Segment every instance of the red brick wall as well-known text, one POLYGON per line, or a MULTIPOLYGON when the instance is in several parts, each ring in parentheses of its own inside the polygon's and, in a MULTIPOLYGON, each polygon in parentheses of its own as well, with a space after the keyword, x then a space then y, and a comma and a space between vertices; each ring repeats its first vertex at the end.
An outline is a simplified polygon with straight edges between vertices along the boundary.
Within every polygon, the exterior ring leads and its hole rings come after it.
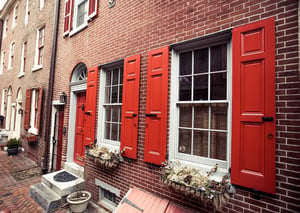
MULTIPOLYGON (((89 25, 86 29, 71 37, 62 38, 63 31, 64 1, 61 2, 60 21, 55 83, 54 100, 58 99, 61 91, 70 92, 69 83, 73 68, 80 62, 84 62, 89 67, 113 61, 137 54, 141 54, 141 68, 138 143, 138 160, 126 160, 117 169, 110 171, 102 169, 87 159, 85 166, 85 175, 87 183, 87 190, 92 192, 94 201, 98 201, 98 187, 95 187, 95 177, 119 189, 122 197, 132 185, 169 199, 194 210, 203 212, 205 208, 199 201, 193 200, 166 190, 159 181, 159 168, 154 166, 150 168, 143 160, 144 150, 145 122, 144 118, 146 101, 147 55, 148 51, 158 48, 249 23, 271 17, 275 17, 276 33, 276 126, 277 133, 276 150, 276 195, 271 195, 260 193, 261 200, 255 200, 253 192, 245 188, 237 187, 237 192, 221 212, 300 212, 299 201, 300 193, 299 168, 300 162, 299 153, 300 101, 299 89, 298 28, 298 2, 293 0, 281 1, 277 0, 267 1, 252 0, 226 1, 209 0, 203 1, 143 1, 118 1, 113 8, 108 9, 108 2, 99 0, 98 16, 89 25)), ((65 126, 69 119, 69 104, 65 109, 65 126)), ((64 156, 67 152, 67 137, 64 137, 64 156)))
MULTIPOLYGON (((11 8, 8 13, 9 19, 7 27, 8 29, 6 37, 2 38, 2 42, 1 51, 5 49, 5 66, 3 71, 3 75, 0 75, 0 100, 2 100, 2 89, 12 86, 12 103, 16 103, 16 98, 18 89, 21 88, 22 94, 22 107, 25 108, 26 89, 30 88, 43 86, 44 92, 41 121, 40 136, 39 142, 34 146, 29 146, 27 141, 23 140, 22 145, 25 149, 25 153, 36 162, 39 164, 41 163, 44 150, 44 142, 46 121, 46 103, 48 92, 48 84, 50 65, 50 59, 52 47, 53 34, 54 8, 54 1, 47 1, 44 8, 40 11, 39 6, 39 0, 31 0, 29 6, 29 18, 28 25, 24 25, 26 1, 15 0, 10 0, 7 2, 18 2, 18 14, 16 27, 12 30, 12 23, 14 7, 11 8), (32 66, 34 62, 36 43, 36 30, 42 26, 45 26, 45 36, 43 65, 42 69, 32 72, 32 66), (27 41, 27 52, 25 74, 23 77, 19 77, 22 49, 22 42, 27 41), (15 49, 13 69, 8 70, 8 63, 10 43, 15 40, 15 49)), ((22 135, 26 134, 23 123, 24 123, 24 115, 23 113, 21 124, 21 133, 22 135)), ((2 21, 4 22, 6 16, 5 14, 2 21)), ((5 13, 3 9, 1 13, 5 13)))

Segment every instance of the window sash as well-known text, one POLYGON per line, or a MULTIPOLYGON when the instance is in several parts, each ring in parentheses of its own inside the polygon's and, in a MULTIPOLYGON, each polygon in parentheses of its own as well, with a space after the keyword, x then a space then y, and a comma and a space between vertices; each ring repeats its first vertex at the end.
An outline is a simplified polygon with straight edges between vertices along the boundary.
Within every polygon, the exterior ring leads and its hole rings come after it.
MULTIPOLYGON (((171 102, 174 107, 173 114, 175 118, 170 120, 178 122, 178 126, 172 130, 172 136, 170 137, 170 141, 175 141, 174 146, 171 147, 169 155, 184 162, 193 162, 198 164, 199 162, 203 165, 213 165, 217 163, 223 168, 227 168, 230 160, 229 156, 230 152, 229 146, 230 148, 229 140, 230 142, 230 117, 231 113, 230 108, 230 97, 229 92, 230 90, 228 86, 230 85, 230 75, 229 71, 230 67, 230 44, 226 45, 227 50, 226 55, 227 59, 226 60, 227 65, 226 69, 215 71, 210 71, 210 48, 215 45, 208 46, 209 52, 209 66, 209 70, 205 73, 200 73, 195 75, 189 74, 180 76, 180 69, 179 71, 180 63, 180 53, 184 52, 179 52, 173 51, 173 57, 177 63, 172 63, 172 69, 177 70, 178 73, 176 77, 172 77, 172 82, 174 82, 176 86, 173 88, 177 88, 177 92, 174 93, 176 90, 172 89, 173 93, 171 102), (227 150, 225 154, 227 160, 222 160, 187 154, 179 152, 179 128, 180 130, 179 121, 179 110, 180 106, 187 105, 193 106, 199 104, 209 104, 207 105, 216 104, 227 104, 227 130, 204 129, 200 129, 194 128, 194 130, 205 130, 209 132, 216 132, 225 133, 227 138, 226 142, 226 146, 227 150), (193 100, 194 92, 194 87, 191 88, 191 98, 188 102, 187 100, 181 101, 179 100, 180 96, 179 95, 180 88, 179 77, 191 77, 199 75, 198 76, 204 75, 208 75, 208 96, 207 100, 193 100), (211 87, 210 82, 211 74, 216 74, 218 73, 222 73, 226 75, 226 99, 222 100, 211 100, 210 93, 211 95, 211 87)), ((199 48, 195 49, 188 49, 193 52, 192 63, 192 67, 194 67, 194 54, 195 50, 199 50, 199 48)), ((209 122, 212 122, 210 117, 208 118, 209 122)), ((208 150, 208 157, 210 153, 210 150, 208 150)), ((226 42, 223 43, 226 44, 226 42)))

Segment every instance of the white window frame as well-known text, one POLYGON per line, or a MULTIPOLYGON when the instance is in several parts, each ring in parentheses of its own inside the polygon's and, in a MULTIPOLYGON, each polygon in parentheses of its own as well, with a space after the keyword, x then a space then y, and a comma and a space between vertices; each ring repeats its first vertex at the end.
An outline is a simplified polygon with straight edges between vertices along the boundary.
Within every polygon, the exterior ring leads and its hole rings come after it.
POLYGON ((43 44, 44 52, 45 50, 45 26, 41 26, 43 27, 38 28, 36 32, 36 44, 35 53, 34 64, 32 70, 32 71, 36 71, 43 68, 43 63, 41 64, 39 64, 39 46, 40 48, 39 44, 39 40, 40 30, 44 29, 44 33, 43 44))
POLYGON ((36 126, 38 121, 37 122, 38 114, 36 114, 41 112, 36 112, 38 109, 38 104, 39 100, 38 100, 40 92, 41 92, 40 88, 33 88, 31 91, 31 98, 30 119, 30 128, 28 129, 28 133, 35 134, 33 135, 38 135, 38 130, 36 126))
MULTIPOLYGON (((98 124, 98 132, 99 132, 97 140, 99 145, 101 146, 102 145, 107 147, 111 150, 113 151, 115 150, 119 151, 120 149, 120 141, 109 140, 104 138, 105 136, 105 105, 115 105, 122 106, 123 103, 111 104, 105 104, 105 92, 106 82, 107 70, 112 70, 118 68, 123 68, 123 75, 124 73, 123 63, 119 63, 112 66, 101 68, 101 73, 99 95, 98 124)), ((120 112, 120 122, 121 120, 121 113, 123 112, 120 112)), ((121 135, 118 137, 121 138, 121 135)))
POLYGON ((16 27, 17 23, 18 13, 18 4, 16 4, 14 8, 13 16, 12 25, 12 29, 16 27))
POLYGON ((8 27, 8 23, 9 17, 6 17, 6 18, 3 25, 3 37, 4 39, 7 35, 8 27))
POLYGON ((3 50, 1 51, 0 66, 0 75, 2 75, 4 70, 5 64, 5 58, 4 60, 5 54, 5 50, 3 50))
POLYGON ((112 202, 111 201, 104 198, 103 197, 102 189, 104 189, 115 195, 116 197, 120 197, 120 190, 100 180, 96 178, 95 179, 95 185, 99 186, 99 202, 104 206, 112 211, 117 207, 117 204, 112 202))
POLYGON ((2 92, 1 107, 1 111, 0 115, 5 116, 5 98, 7 90, 8 89, 3 89, 2 92))
POLYGON ((45 0, 40 0, 39 7, 40 11, 41 10, 44 8, 45 4, 45 0))
POLYGON ((25 12, 24 25, 26 26, 28 24, 29 16, 29 0, 26 0, 25 12))
POLYGON ((73 12, 72 23, 72 31, 70 32, 70 36, 71 36, 86 28, 88 25, 88 14, 89 0, 74 0, 73 12), (85 2, 86 6, 87 13, 86 13, 84 22, 81 25, 77 26, 78 16, 78 8, 81 3, 85 2))
MULTIPOLYGON (((231 41, 227 43, 227 93, 228 111, 227 132, 228 130, 227 139, 227 161, 224 161, 212 159, 208 159, 204 157, 183 154, 178 152, 178 144, 179 140, 178 136, 179 116, 179 108, 177 107, 179 86, 178 80, 179 72, 179 57, 180 51, 172 50, 171 75, 170 115, 169 126, 170 126, 169 143, 169 159, 179 161, 183 165, 199 168, 203 172, 209 171, 217 162, 219 166, 217 171, 212 178, 220 181, 224 174, 228 173, 231 163, 231 120, 232 114, 231 109, 232 97, 231 99, 232 90, 232 69, 231 60, 232 58, 231 41)), ((215 46, 212 44, 208 46, 195 47, 190 50, 199 49, 211 46, 215 46)))
POLYGON ((26 62, 27 52, 26 54, 27 50, 27 41, 26 41, 22 43, 21 61, 20 66, 20 71, 18 77, 21 77, 25 75, 26 62))
POLYGON ((10 44, 9 58, 8 65, 8 70, 11 70, 13 68, 13 64, 15 51, 15 41, 12 41, 10 44))

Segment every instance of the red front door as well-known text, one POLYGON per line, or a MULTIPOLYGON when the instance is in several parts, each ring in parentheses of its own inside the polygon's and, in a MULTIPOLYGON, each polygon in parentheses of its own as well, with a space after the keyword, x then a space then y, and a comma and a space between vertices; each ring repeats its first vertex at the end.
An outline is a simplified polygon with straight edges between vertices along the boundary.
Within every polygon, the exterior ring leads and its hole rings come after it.
POLYGON ((74 162, 79 163, 77 164, 83 165, 84 161, 84 128, 85 116, 84 112, 85 112, 86 93, 84 92, 77 94, 77 98, 76 115, 76 119, 75 136, 74 155, 74 162))
POLYGON ((61 107, 59 109, 59 116, 58 127, 57 144, 57 152, 56 165, 56 169, 57 171, 61 169, 62 153, 62 149, 63 135, 64 113, 64 109, 65 108, 61 107))

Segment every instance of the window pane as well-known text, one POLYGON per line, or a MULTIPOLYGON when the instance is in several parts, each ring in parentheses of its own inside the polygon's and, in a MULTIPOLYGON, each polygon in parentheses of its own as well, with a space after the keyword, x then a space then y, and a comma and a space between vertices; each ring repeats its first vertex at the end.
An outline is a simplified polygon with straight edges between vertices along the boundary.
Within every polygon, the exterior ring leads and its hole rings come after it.
POLYGON ((219 71, 226 70, 227 68, 227 51, 226 44, 222 44, 224 45, 220 45, 211 47, 211 71, 219 71))
POLYGON ((109 123, 105 123, 105 127, 104 136, 105 139, 110 139, 111 124, 109 123))
POLYGON ((105 109, 105 121, 111 121, 111 107, 110 106, 106 106, 105 109))
POLYGON ((181 77, 183 75, 187 75, 192 74, 192 53, 191 51, 189 52, 181 53, 180 56, 180 73, 181 77))
POLYGON ((111 73, 113 72, 107 71, 106 74, 106 86, 110 86, 111 84, 111 73))
POLYGON ((211 109, 211 127, 212 129, 221 130, 227 130, 227 104, 212 104, 211 109))
POLYGON ((112 132, 111 139, 114 140, 118 140, 118 126, 120 125, 116 124, 112 124, 112 132))
POLYGON ((113 86, 112 89, 112 94, 111 103, 117 103, 118 97, 118 86, 113 86))
POLYGON ((84 1, 78 5, 77 18, 77 27, 81 25, 85 22, 85 17, 87 13, 87 6, 86 8, 87 3, 88 2, 84 1))
POLYGON ((192 127, 192 107, 190 106, 181 106, 180 109, 180 119, 179 126, 182 127, 192 127))
POLYGON ((191 86, 192 78, 190 77, 180 77, 179 79, 180 89, 179 94, 180 92, 179 97, 180 95, 179 100, 182 101, 191 101, 191 86))
POLYGON ((112 122, 119 122, 120 115, 119 117, 120 111, 120 107, 119 106, 116 106, 112 107, 113 112, 112 113, 112 122))
POLYGON ((117 103, 122 103, 123 87, 121 85, 119 88, 119 102, 117 103))
POLYGON ((210 151, 210 157, 216 159, 222 160, 226 160, 227 146, 227 133, 221 132, 213 132, 212 130, 211 134, 210 151))
POLYGON ((194 138, 193 151, 193 155, 201 156, 204 157, 208 157, 208 132, 206 131, 194 131, 194 138))
POLYGON ((105 90, 106 90, 105 95, 105 103, 110 103, 110 97, 111 87, 106 87, 105 90))
POLYGON ((208 129, 208 122, 209 116, 208 118, 209 110, 209 105, 207 104, 201 104, 203 105, 199 105, 195 106, 194 111, 194 127, 197 128, 201 128, 208 129))
POLYGON ((113 80, 112 84, 114 85, 118 85, 119 81, 119 69, 114 69, 112 74, 113 76, 113 80))
POLYGON ((194 76, 194 100, 208 100, 208 75, 200 75, 198 76, 194 76))
POLYGON ((225 72, 223 73, 216 73, 211 75, 211 100, 225 100, 228 98, 226 97, 227 91, 227 83, 226 79, 227 77, 227 73, 225 72))
POLYGON ((195 74, 200 73, 208 73, 208 49, 206 48, 204 49, 196 50, 194 53, 194 72, 195 74))
POLYGON ((182 153, 191 154, 191 130, 179 129, 179 143, 178 152, 182 153))

